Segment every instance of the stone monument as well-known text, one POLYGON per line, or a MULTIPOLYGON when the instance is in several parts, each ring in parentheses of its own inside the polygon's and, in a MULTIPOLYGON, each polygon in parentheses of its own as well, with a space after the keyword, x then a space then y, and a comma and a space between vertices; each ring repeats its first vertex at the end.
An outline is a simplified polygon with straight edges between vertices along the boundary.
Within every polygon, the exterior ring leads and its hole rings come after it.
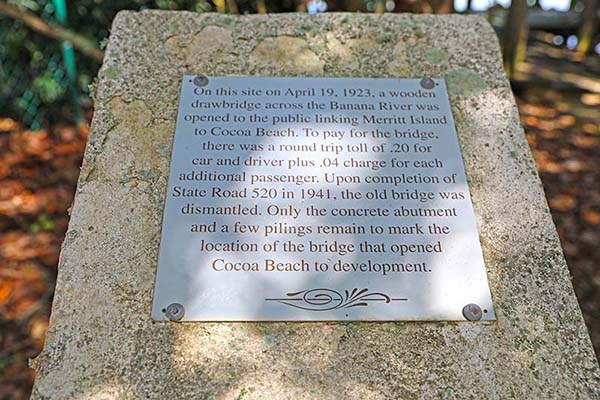
POLYGON ((98 83, 92 128, 59 265, 59 274, 48 335, 43 353, 31 363, 37 374, 32 399, 467 399, 597 399, 600 395, 600 372, 574 293, 537 172, 520 124, 512 92, 504 74, 496 34, 482 17, 468 16, 328 14, 315 16, 301 14, 233 17, 225 15, 148 11, 138 13, 125 11, 116 16, 98 83), (151 312, 161 240, 161 231, 182 77, 200 74, 208 76, 418 78, 445 79, 496 316, 487 321, 383 322, 191 322, 155 321, 151 312))

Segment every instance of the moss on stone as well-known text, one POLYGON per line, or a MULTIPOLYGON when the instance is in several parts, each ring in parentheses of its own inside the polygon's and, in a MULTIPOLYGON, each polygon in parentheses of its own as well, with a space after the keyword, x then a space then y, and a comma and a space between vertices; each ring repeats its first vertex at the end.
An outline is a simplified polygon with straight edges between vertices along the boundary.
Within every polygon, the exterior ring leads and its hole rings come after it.
POLYGON ((465 68, 459 68, 449 72, 445 77, 449 93, 457 96, 470 97, 477 95, 484 91, 487 87, 485 80, 481 76, 469 69, 465 68))
POLYGON ((431 48, 425 52, 425 59, 429 62, 433 64, 439 64, 446 63, 448 60, 448 55, 446 51, 441 49, 435 48, 431 48))

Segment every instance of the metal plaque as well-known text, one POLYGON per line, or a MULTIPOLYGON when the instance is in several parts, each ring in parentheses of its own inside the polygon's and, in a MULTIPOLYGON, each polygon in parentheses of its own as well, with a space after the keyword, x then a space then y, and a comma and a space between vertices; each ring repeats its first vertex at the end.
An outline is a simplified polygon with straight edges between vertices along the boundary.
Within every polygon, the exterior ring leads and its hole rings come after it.
POLYGON ((462 159, 445 84, 443 79, 301 78, 212 77, 183 76, 165 208, 152 313, 154 320, 196 321, 423 320, 495 320, 495 316, 462 159))

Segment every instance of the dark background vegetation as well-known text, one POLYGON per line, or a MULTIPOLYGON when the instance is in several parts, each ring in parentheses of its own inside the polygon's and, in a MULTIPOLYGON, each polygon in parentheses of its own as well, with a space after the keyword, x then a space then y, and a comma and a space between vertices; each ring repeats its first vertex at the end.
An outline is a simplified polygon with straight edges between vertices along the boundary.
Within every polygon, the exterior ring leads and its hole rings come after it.
MULTIPOLYGON (((99 68, 112 19, 122 9, 162 9, 243 13, 350 11, 371 12, 418 12, 441 13, 456 12, 459 7, 450 0, 278 0, 187 0, 167 1, 127 0, 123 1, 91 0, 68 1, 66 19, 61 19, 57 10, 58 0, 0 1, 0 399, 27 399, 34 377, 27 360, 36 356, 43 346, 54 289, 60 245, 67 228, 69 207, 72 202, 93 108, 89 89, 99 68), (69 74, 69 54, 74 54, 76 74, 69 74)), ((598 27, 599 0, 572 1, 564 12, 542 9, 536 0, 506 0, 505 7, 492 3, 481 13, 492 22, 501 38, 506 70, 510 77, 520 110, 522 122, 542 179, 551 210, 573 278, 573 283, 597 352, 600 348, 600 58, 598 27)), ((476 0, 463 0, 460 12, 474 12, 476 0)))

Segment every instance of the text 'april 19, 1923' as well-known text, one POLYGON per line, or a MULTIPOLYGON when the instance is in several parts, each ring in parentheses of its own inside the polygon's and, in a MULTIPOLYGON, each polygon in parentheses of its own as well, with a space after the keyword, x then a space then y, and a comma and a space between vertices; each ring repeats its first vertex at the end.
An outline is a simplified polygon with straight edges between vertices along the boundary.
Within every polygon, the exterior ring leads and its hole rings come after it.
POLYGON ((183 321, 370 320, 465 320, 465 305, 476 305, 482 320, 495 319, 487 278, 457 136, 443 79, 307 78, 183 77, 166 200, 152 315, 162 321, 174 303, 183 321))

